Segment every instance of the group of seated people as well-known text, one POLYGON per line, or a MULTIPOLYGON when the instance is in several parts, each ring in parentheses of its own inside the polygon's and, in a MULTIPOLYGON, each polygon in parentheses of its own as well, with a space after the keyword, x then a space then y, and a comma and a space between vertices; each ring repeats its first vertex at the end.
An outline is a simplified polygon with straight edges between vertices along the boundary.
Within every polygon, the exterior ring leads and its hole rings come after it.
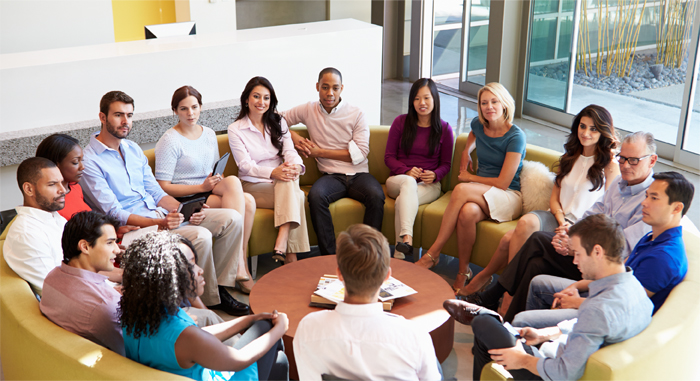
MULTIPOLYGON (((391 274, 389 243, 381 233, 385 195, 379 182, 368 172, 369 127, 361 110, 342 99, 342 75, 336 68, 324 68, 316 83, 319 99, 279 113, 273 85, 264 77, 251 78, 240 97, 241 112, 228 129, 229 147, 239 170, 237 178, 211 172, 220 155, 214 130, 198 124, 203 96, 190 85, 176 89, 170 105, 179 120, 155 145, 156 164, 153 172, 140 146, 129 140, 135 101, 122 91, 110 91, 100 101, 101 130, 92 135, 85 150, 71 135, 52 134, 38 146, 36 156, 21 163, 16 175, 24 200, 5 240, 4 256, 9 266, 32 287, 40 301, 41 311, 56 324, 143 364, 196 379, 287 379, 288 366, 281 339, 289 324, 285 313, 274 311, 250 315, 250 307, 232 298, 226 286, 248 293, 255 283, 247 267, 246 254, 256 208, 273 209, 277 237, 272 258, 283 263, 297 261, 297 254, 310 251, 305 208, 306 196, 298 184, 306 169, 300 156, 315 158, 321 175, 308 194, 310 214, 321 255, 337 254, 339 275, 346 287, 345 304, 304 317, 296 333, 294 351, 301 379, 319 379, 323 373, 346 379, 441 379, 441 372, 429 334, 414 323, 384 312, 376 297, 382 282, 391 274), (336 240, 329 205, 346 196, 365 205, 363 224, 352 226, 336 240), (159 231, 141 237, 126 248, 117 245, 124 233, 158 224, 159 231), (203 197, 207 202, 185 222, 179 204, 203 197), (304 123, 310 136, 306 139, 287 127, 304 123), (212 309, 241 317, 225 322, 212 309)), ((459 322, 475 326, 474 380, 492 358, 520 379, 576 379, 582 375, 586 359, 601 346, 621 341, 640 333, 687 270, 681 224, 696 230, 685 216, 694 195, 694 186, 677 172, 653 173, 657 158, 653 135, 636 131, 619 142, 609 111, 597 105, 586 106, 575 118, 558 166, 548 210, 522 214, 521 173, 526 144, 525 133, 513 123, 514 100, 501 84, 489 83, 478 92, 478 108, 460 162, 458 181, 442 220, 438 237, 416 264, 426 268, 435 266, 448 239, 457 230, 460 266, 453 287, 457 299, 445 301, 445 309, 459 322), (468 266, 479 220, 509 221, 520 218, 516 228, 502 239, 488 266, 474 277, 468 266), (527 345, 523 346, 502 323, 511 322, 527 345), (493 275, 502 269, 502 276, 493 284, 493 275), (474 148, 479 163, 471 163, 474 148)), ((431 79, 419 79, 409 91, 408 113, 393 120, 384 157, 392 175, 386 180, 387 195, 395 199, 395 258, 413 255, 413 227, 419 206, 441 197, 441 179, 450 172, 454 138, 451 126, 440 118, 439 90, 431 79)))

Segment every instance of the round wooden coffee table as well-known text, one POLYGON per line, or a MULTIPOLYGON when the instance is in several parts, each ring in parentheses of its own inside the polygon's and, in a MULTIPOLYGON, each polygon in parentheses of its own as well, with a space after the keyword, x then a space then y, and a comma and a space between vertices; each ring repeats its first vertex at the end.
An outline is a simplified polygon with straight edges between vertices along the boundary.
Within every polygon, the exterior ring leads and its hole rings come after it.
MULTIPOLYGON (((299 323, 303 317, 312 312, 323 309, 309 306, 311 294, 315 291, 320 277, 326 274, 335 274, 337 266, 336 255, 309 258, 282 266, 270 272, 257 281, 250 294, 249 301, 253 313, 277 311, 286 313, 289 318, 289 328, 284 337, 285 351, 290 361, 290 378, 299 379, 294 358, 292 342, 299 323)), ((438 275, 409 262, 391 258, 392 276, 413 288, 418 293, 395 301, 391 312, 416 322, 430 332, 438 359, 441 363, 447 358, 453 347, 454 333, 454 321, 442 306, 444 300, 454 298, 454 294, 449 284, 438 275)))

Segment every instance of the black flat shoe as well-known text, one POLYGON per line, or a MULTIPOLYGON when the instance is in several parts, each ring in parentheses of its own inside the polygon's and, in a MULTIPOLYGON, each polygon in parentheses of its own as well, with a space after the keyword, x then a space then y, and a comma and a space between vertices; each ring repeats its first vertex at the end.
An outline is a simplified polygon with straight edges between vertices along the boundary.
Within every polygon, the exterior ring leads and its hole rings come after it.
POLYGON ((398 242, 395 246, 396 251, 404 255, 401 255, 397 256, 395 251, 395 253, 394 257, 400 259, 405 259, 405 255, 413 255, 413 246, 403 242, 398 242))
POLYGON ((463 301, 476 305, 484 307, 489 310, 496 311, 498 308, 498 302, 491 304, 487 304, 482 300, 480 291, 466 296, 457 295, 457 299, 463 301))
POLYGON ((222 311, 230 315, 235 316, 240 316, 249 315, 251 311, 249 306, 243 303, 238 301, 230 295, 226 289, 222 286, 218 286, 219 288, 220 300, 222 301, 218 304, 213 306, 206 306, 210 309, 222 311))

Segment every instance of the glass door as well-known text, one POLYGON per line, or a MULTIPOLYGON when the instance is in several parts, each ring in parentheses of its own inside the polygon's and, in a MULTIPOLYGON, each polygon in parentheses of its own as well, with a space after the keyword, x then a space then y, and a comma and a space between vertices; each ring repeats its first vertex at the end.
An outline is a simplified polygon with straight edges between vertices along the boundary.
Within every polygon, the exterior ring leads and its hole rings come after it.
POLYGON ((432 65, 432 78, 437 82, 448 87, 455 89, 459 89, 460 77, 460 67, 462 60, 463 16, 465 5, 465 0, 434 0, 433 50, 432 65))
POLYGON ((565 126, 570 124, 574 115, 589 104, 598 104, 608 109, 613 116, 616 128, 623 134, 641 130, 652 132, 656 138, 659 156, 696 169, 700 168, 700 100, 694 96, 697 91, 698 31, 700 8, 695 0, 620 0, 607 2, 600 0, 532 0, 530 12, 530 30, 526 73, 524 114, 565 126))

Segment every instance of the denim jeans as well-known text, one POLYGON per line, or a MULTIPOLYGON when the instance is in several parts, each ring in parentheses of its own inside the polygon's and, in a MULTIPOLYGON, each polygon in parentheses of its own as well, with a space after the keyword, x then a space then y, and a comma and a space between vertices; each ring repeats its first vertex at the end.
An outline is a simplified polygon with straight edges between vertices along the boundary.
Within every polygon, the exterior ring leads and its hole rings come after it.
POLYGON ((318 239, 319 248, 322 255, 336 254, 336 246, 335 233, 332 219, 329 209, 330 204, 344 197, 349 197, 362 203, 365 207, 363 223, 381 231, 384 209, 385 196, 382 188, 378 181, 369 173, 359 173, 354 175, 334 174, 325 174, 313 184, 308 196, 311 220, 318 239))
POLYGON ((532 279, 529 288, 527 299, 527 310, 517 314, 513 320, 512 326, 523 327, 543 328, 556 326, 560 322, 578 317, 578 309, 551 309, 554 299, 554 294, 564 289, 575 282, 574 280, 548 275, 538 275, 532 279))

